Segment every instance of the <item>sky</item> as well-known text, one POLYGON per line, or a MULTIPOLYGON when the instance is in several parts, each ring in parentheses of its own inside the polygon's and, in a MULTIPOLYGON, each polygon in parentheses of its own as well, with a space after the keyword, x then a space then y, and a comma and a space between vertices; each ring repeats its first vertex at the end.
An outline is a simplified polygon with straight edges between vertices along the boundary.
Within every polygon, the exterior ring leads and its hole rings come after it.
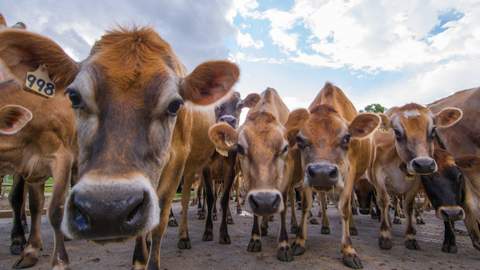
POLYGON ((259 0, 109 0, 103 1, 1 0, 0 11, 11 25, 22 20, 31 31, 46 35, 59 43, 70 56, 79 61, 85 58, 94 42, 107 30, 121 25, 153 26, 160 35, 170 43, 189 71, 204 61, 216 59, 228 59, 237 63, 241 69, 240 81, 234 88, 244 96, 271 87, 276 89, 290 108, 307 107, 325 83, 329 81, 339 86, 360 110, 370 103, 380 103, 387 107, 413 102, 427 104, 460 90, 480 86, 480 0, 404 0, 400 1, 382 0, 259 0))

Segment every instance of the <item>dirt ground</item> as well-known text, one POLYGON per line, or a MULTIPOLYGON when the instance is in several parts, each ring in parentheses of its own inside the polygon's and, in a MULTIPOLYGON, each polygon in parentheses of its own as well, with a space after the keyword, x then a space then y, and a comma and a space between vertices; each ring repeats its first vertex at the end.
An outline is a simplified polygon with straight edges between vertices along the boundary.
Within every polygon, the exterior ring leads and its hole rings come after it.
MULTIPOLYGON (((161 268, 167 270, 180 269, 184 270, 197 269, 249 269, 349 269, 342 265, 340 251, 340 232, 339 215, 335 208, 330 207, 328 213, 330 217, 332 231, 330 235, 320 235, 320 225, 309 225, 309 236, 306 253, 289 263, 278 262, 275 255, 276 237, 279 227, 278 216, 270 225, 269 235, 262 239, 262 252, 254 254, 246 251, 253 219, 247 215, 234 215, 235 224, 230 226, 231 245, 218 245, 218 236, 219 220, 214 222, 214 242, 201 242, 204 225, 204 221, 197 220, 195 207, 189 209, 190 234, 192 250, 180 250, 176 248, 177 236, 177 228, 169 228, 163 241, 161 253, 161 268)), ((368 216, 355 216, 359 236, 353 236, 353 242, 363 262, 364 269, 407 269, 411 270, 432 269, 480 269, 480 252, 472 248, 469 237, 463 234, 457 235, 458 254, 447 254, 440 251, 443 238, 443 224, 430 212, 425 214, 426 225, 417 225, 417 239, 422 249, 418 251, 407 250, 403 244, 404 225, 394 225, 393 234, 394 248, 388 251, 380 250, 377 245, 379 223, 368 216)), ((133 250, 133 241, 102 246, 84 241, 71 241, 66 243, 72 269, 81 270, 112 269, 130 269, 131 258, 133 250)), ((0 219, 0 269, 10 269, 16 259, 9 254, 9 232, 12 224, 9 219, 0 219)), ((43 255, 35 269, 49 269, 49 255, 53 246, 52 231, 44 218, 42 234, 44 245, 43 255)), ((173 207, 177 216, 180 211, 178 202, 173 207)), ((458 223, 457 228, 464 231, 463 223, 458 223)), ((289 235, 292 242, 295 236, 289 235)))

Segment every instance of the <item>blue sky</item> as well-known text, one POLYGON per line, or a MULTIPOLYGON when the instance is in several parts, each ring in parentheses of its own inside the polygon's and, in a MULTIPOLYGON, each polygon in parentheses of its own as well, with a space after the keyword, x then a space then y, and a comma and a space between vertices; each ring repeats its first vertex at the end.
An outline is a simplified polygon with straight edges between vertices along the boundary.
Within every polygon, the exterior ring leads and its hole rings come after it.
POLYGON ((480 51, 480 0, 411 0, 399 1, 353 0, 346 1, 334 0, 227 0, 205 1, 184 0, 92 1, 17 0, 0 2, 0 10, 11 24, 23 20, 30 30, 44 34, 55 40, 73 57, 78 60, 85 58, 91 45, 107 30, 119 24, 124 25, 132 24, 153 26, 173 47, 190 70, 203 61, 213 59, 229 59, 238 63, 241 68, 241 79, 235 88, 244 95, 252 92, 259 92, 270 86, 277 89, 291 109, 307 106, 327 80, 341 87, 359 109, 370 103, 381 103, 389 107, 409 102, 428 103, 462 89, 479 86, 480 51))

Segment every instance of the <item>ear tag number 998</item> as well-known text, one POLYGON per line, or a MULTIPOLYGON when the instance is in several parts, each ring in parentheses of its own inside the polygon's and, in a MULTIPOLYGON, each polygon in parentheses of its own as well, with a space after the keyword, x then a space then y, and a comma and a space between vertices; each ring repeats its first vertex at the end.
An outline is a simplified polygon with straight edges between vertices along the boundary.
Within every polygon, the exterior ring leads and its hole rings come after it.
POLYGON ((55 96, 55 84, 51 80, 48 75, 47 69, 43 65, 33 72, 27 72, 25 84, 25 88, 36 93, 49 98, 55 96))

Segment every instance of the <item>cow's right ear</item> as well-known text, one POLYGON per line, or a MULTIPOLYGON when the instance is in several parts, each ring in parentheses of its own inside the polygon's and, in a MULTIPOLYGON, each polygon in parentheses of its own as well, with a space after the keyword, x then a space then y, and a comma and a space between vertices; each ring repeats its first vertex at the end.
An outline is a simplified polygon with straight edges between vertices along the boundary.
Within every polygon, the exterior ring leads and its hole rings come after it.
POLYGON ((251 108, 255 106, 258 102, 260 99, 260 95, 256 93, 251 93, 244 99, 240 102, 238 106, 241 108, 251 108))
POLYGON ((223 155, 228 155, 228 151, 234 150, 238 142, 238 134, 235 129, 228 124, 224 122, 220 122, 210 127, 208 134, 210 139, 215 146, 217 152, 223 155))
POLYGON ((27 123, 31 121, 33 117, 32 112, 26 108, 22 106, 16 105, 7 105, 0 108, 0 135, 13 135, 20 131, 24 127, 25 127, 27 123))
POLYGON ((382 129, 387 130, 391 128, 391 124, 390 119, 388 116, 383 113, 380 113, 378 114, 381 120, 381 123, 379 128, 382 129))
POLYGON ((289 145, 292 147, 295 145, 296 141, 296 137, 301 128, 304 126, 305 122, 309 119, 310 115, 309 111, 305 109, 301 108, 302 109, 297 109, 291 112, 290 113, 287 121, 285 125, 286 130, 287 134, 286 135, 289 145))
POLYGON ((55 84, 58 89, 63 89, 72 82, 78 72, 79 68, 78 64, 66 54, 60 46, 49 38, 21 29, 5 29, 0 32, 0 58, 19 83, 23 85, 25 81, 26 73, 35 70, 41 65, 45 65, 47 69, 50 78, 55 84))
POLYGON ((467 170, 475 168, 480 168, 480 156, 470 155, 466 155, 468 156, 463 156, 455 159, 455 161, 456 165, 462 169, 466 169, 467 170))

